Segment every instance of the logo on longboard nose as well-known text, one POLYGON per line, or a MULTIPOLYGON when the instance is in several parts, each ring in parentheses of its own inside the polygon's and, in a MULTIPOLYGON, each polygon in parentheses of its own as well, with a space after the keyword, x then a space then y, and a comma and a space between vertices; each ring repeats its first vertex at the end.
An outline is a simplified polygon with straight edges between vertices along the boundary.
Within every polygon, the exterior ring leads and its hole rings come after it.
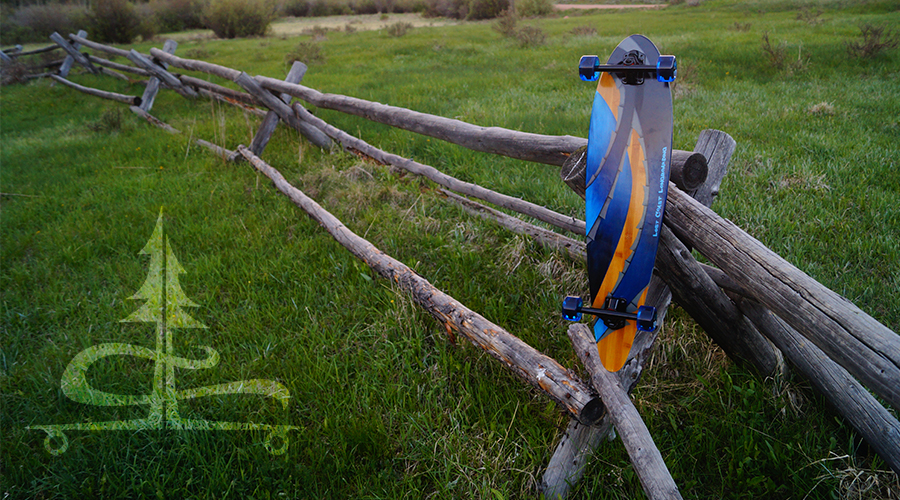
POLYGON ((202 387, 179 389, 176 383, 176 369, 200 370, 216 367, 220 359, 218 352, 209 346, 198 346, 205 351, 205 358, 191 359, 177 355, 174 346, 175 330, 190 328, 207 329, 205 325, 190 316, 183 308, 197 306, 181 288, 179 275, 186 273, 178 260, 163 229, 163 214, 161 210, 151 237, 139 254, 150 255, 149 270, 144 283, 130 299, 146 301, 141 307, 122 321, 155 324, 154 347, 123 343, 106 343, 92 346, 80 352, 71 360, 63 374, 60 383, 63 393, 74 402, 96 406, 124 406, 141 405, 149 408, 146 418, 130 420, 30 426, 26 429, 43 430, 47 435, 43 445, 53 455, 63 454, 69 446, 65 431, 134 431, 166 429, 192 431, 233 430, 257 430, 267 432, 265 446, 271 454, 283 454, 288 448, 288 432, 296 426, 214 421, 181 417, 179 401, 210 396, 236 394, 253 394, 274 399, 283 410, 287 410, 290 394, 284 385, 276 381, 255 379, 202 387), (87 374, 91 366, 111 356, 129 356, 151 360, 154 366, 152 388, 149 394, 137 395, 111 393, 93 387, 87 374))

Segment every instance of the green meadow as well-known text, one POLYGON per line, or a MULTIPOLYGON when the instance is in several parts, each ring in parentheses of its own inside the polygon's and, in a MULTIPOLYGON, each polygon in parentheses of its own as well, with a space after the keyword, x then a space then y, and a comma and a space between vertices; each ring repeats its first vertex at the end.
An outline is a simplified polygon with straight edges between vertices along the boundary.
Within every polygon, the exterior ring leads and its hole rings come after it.
MULTIPOLYGON (((461 338, 451 342, 444 328, 342 247, 246 163, 229 164, 192 143, 197 137, 231 148, 250 143, 260 119, 229 106, 161 91, 151 113, 183 132, 173 136, 138 119, 120 104, 95 98, 45 79, 0 88, 0 488, 3 498, 385 498, 539 498, 540 477, 569 418, 550 400, 461 338), (117 343, 155 349, 156 325, 121 322, 145 303, 133 298, 148 277, 152 258, 140 253, 152 235, 161 208, 167 239, 182 268, 179 285, 195 306, 181 309, 208 328, 174 329, 172 347, 181 358, 206 358, 205 345, 219 353, 215 367, 174 370, 177 390, 259 379, 280 382, 292 395, 286 409, 270 397, 237 393, 184 399, 178 406, 184 418, 291 426, 285 454, 268 452, 265 431, 194 431, 152 428, 136 431, 66 431, 68 450, 55 456, 45 449, 45 432, 26 427, 145 419, 149 405, 94 406, 70 400, 60 382, 72 358, 95 345, 117 343)), ((584 54, 607 55, 623 37, 640 32, 678 59, 674 148, 690 150, 701 130, 713 128, 731 133, 738 145, 714 209, 893 330, 900 327, 900 48, 851 55, 865 25, 900 27, 900 5, 890 0, 707 0, 646 11, 567 12, 518 22, 544 32, 543 44, 523 44, 500 35, 488 21, 413 28, 401 37, 384 30, 345 30, 230 40, 180 33, 177 54, 281 79, 295 56, 311 61, 303 83, 324 92, 343 94, 475 123, 545 134, 586 136, 594 86, 577 79, 577 59, 584 54)), ((685 498, 900 498, 898 477, 798 375, 765 380, 729 360, 676 304, 672 306, 634 399, 685 498)), ((575 371, 581 371, 558 309, 563 295, 588 292, 584 265, 466 213, 440 196, 435 184, 341 152, 321 152, 287 127, 278 128, 262 157, 350 228, 463 303, 575 371)), ((560 182, 557 168, 478 153, 329 110, 311 110, 328 122, 389 152, 412 158, 465 180, 583 218, 583 201, 560 182)), ((603 442, 574 491, 573 498, 642 499, 643 491, 620 440, 603 442)), ((122 355, 103 358, 86 371, 85 381, 97 390, 134 396, 150 394, 158 377, 151 359, 122 355)), ((75 72, 73 82, 139 96, 143 85, 75 72)), ((162 38, 133 46, 144 53, 162 38)))

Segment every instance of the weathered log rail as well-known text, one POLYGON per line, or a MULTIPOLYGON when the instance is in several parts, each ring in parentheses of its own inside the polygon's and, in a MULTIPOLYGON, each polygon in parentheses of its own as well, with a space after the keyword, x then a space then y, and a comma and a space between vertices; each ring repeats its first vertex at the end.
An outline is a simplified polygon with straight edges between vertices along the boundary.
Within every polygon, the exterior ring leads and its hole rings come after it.
MULTIPOLYGON (((764 377, 784 371, 783 356, 814 385, 861 434, 895 471, 900 472, 900 423, 867 390, 871 390, 895 408, 900 408, 900 336, 793 266, 740 229, 708 208, 718 193, 724 170, 735 147, 727 134, 707 130, 700 138, 694 151, 673 151, 674 169, 657 269, 650 297, 664 312, 671 293, 733 359, 751 366, 764 377), (688 248, 695 248, 718 268, 697 263, 688 248), (717 166, 707 179, 707 164, 717 166)), ((92 72, 92 63, 117 70, 156 76, 164 88, 170 88, 189 98, 197 94, 238 105, 269 118, 254 147, 231 151, 201 140, 196 141, 227 159, 244 158, 274 181, 277 188, 314 217, 342 244, 386 278, 408 292, 441 323, 467 337, 560 404, 574 417, 569 429, 582 435, 580 446, 590 448, 613 422, 622 434, 634 432, 639 441, 650 437, 647 430, 628 431, 628 393, 637 383, 654 336, 638 337, 627 365, 615 378, 598 372, 589 359, 583 361, 604 401, 596 399, 590 389, 562 366, 440 292, 425 281, 348 230, 258 157, 277 121, 295 128, 319 147, 330 147, 331 139, 347 150, 427 177, 443 187, 546 222, 564 230, 584 234, 584 222, 537 205, 455 179, 427 165, 384 152, 332 126, 289 99, 294 97, 320 108, 343 112, 480 151, 563 167, 561 177, 577 193, 584 196, 583 151, 587 139, 569 136, 550 136, 477 125, 346 96, 323 93, 299 84, 300 79, 290 75, 286 80, 250 75, 227 67, 175 56, 172 50, 150 49, 150 57, 92 42, 83 32, 69 37, 70 48, 55 40, 69 54, 63 69, 76 62, 92 72), (214 75, 239 84, 247 93, 166 70, 167 66, 214 75), (77 53, 79 46, 138 61, 144 70, 77 53), (599 428, 589 427, 604 415, 599 428)), ((584 255, 584 244, 447 191, 445 195, 468 210, 579 259, 584 255)), ((644 442, 628 449, 649 498, 679 498, 679 492, 664 467, 646 465, 662 461, 654 455, 644 462, 649 445, 644 442)), ((131 102, 133 111, 155 125, 177 132, 131 102)), ((582 464, 588 455, 579 451, 569 457, 582 464)), ((573 333, 573 343, 583 342, 573 333)))

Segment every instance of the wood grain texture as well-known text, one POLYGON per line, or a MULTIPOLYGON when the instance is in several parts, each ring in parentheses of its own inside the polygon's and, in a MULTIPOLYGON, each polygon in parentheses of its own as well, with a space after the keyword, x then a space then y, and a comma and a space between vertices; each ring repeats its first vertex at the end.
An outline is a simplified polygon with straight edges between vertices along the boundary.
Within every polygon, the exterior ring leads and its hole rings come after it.
POLYGON ((584 221, 562 215, 539 205, 493 191, 471 183, 465 182, 443 173, 431 166, 419 163, 409 159, 385 152, 328 124, 295 103, 293 108, 302 118, 319 128, 349 151, 364 155, 377 161, 397 167, 414 174, 423 176, 450 190, 488 202, 504 208, 510 209, 574 232, 584 234, 584 221))
POLYGON ((780 352, 765 338, 700 266, 682 242, 676 238, 670 229, 664 225, 662 229, 659 251, 657 257, 657 268, 661 278, 670 286, 675 302, 679 303, 728 356, 740 365, 753 367, 763 378, 770 376, 784 375, 786 367, 780 352))
POLYGON ((608 371, 603 367, 599 359, 593 334, 586 324, 572 324, 567 331, 579 358, 592 376, 591 383, 598 392, 611 420, 624 444, 644 491, 649 499, 681 499, 681 495, 648 429, 633 404, 626 390, 620 382, 616 374, 608 371))
POLYGON ((54 74, 49 76, 56 81, 84 93, 98 97, 124 103, 130 105, 139 105, 141 101, 141 97, 120 94, 83 86, 70 81, 64 78, 54 74))
POLYGON ((179 130, 151 115, 141 107, 134 105, 129 107, 131 111, 151 124, 155 126, 163 129, 172 134, 181 134, 180 130, 179 130))
POLYGON ((883 325, 851 303, 801 271, 731 222, 721 217, 671 184, 665 222, 679 232, 685 240, 736 281, 742 284, 751 297, 774 312, 877 394, 883 397, 895 408, 900 408, 900 336, 883 325))
POLYGON ((266 107, 273 111, 277 116, 287 124, 298 131, 313 144, 324 149, 330 149, 332 145, 331 139, 322 131, 299 118, 290 106, 267 90, 262 88, 255 80, 245 73, 242 72, 233 80, 266 107))
POLYGON ((823 351, 810 342, 789 325, 755 301, 734 295, 735 302, 744 313, 784 354, 792 364, 865 439, 868 444, 880 455, 894 472, 900 474, 900 422, 887 410, 846 370, 827 356, 823 351))
POLYGON ((223 66, 192 59, 181 58, 172 54, 169 54, 156 48, 150 48, 150 55, 155 58, 172 66, 184 69, 215 75, 233 82, 240 75, 240 71, 223 66))
MULTIPOLYGON (((81 44, 75 43, 71 43, 63 38, 57 31, 50 35, 50 39, 66 52, 67 56, 61 66, 58 74, 64 78, 67 76, 74 62, 77 62, 94 74, 100 73, 91 63, 85 55, 78 52, 81 44)), ((86 37, 87 33, 82 30, 78 32, 82 37, 86 37)))
MULTIPOLYGON (((271 109, 266 115, 258 128, 256 133, 249 147, 251 151, 258 156, 262 153, 266 146, 279 121, 279 115, 271 109)), ((295 61, 285 79, 286 82, 297 84, 301 81, 307 70, 307 66, 301 62, 295 61)), ((285 105, 289 105, 292 98, 289 94, 282 94, 278 97, 285 105)), ((288 111, 293 117, 293 112, 288 107, 288 111)))
POLYGON ((83 31, 79 31, 78 34, 69 34, 69 38, 76 43, 91 49, 107 53, 111 55, 127 58, 129 53, 128 50, 121 49, 93 41, 87 39, 87 34, 83 31))

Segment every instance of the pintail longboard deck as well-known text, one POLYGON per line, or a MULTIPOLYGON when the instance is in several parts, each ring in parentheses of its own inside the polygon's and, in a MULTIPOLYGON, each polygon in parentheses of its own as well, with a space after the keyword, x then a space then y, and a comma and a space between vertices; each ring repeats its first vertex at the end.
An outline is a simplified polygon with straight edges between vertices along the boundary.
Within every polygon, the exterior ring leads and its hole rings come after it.
MULTIPOLYGON (((621 42, 608 58, 608 65, 637 65, 655 67, 666 62, 671 66, 671 80, 652 73, 622 72, 606 69, 600 74, 591 114, 586 163, 586 222, 587 260, 590 288, 590 306, 594 309, 612 310, 636 314, 644 304, 655 261, 668 187, 673 129, 672 99, 668 81, 674 80, 674 56, 662 56, 652 42, 642 35, 632 35, 621 42)), ((608 371, 619 371, 627 359, 640 321, 600 318, 592 325, 600 358, 608 371)))

